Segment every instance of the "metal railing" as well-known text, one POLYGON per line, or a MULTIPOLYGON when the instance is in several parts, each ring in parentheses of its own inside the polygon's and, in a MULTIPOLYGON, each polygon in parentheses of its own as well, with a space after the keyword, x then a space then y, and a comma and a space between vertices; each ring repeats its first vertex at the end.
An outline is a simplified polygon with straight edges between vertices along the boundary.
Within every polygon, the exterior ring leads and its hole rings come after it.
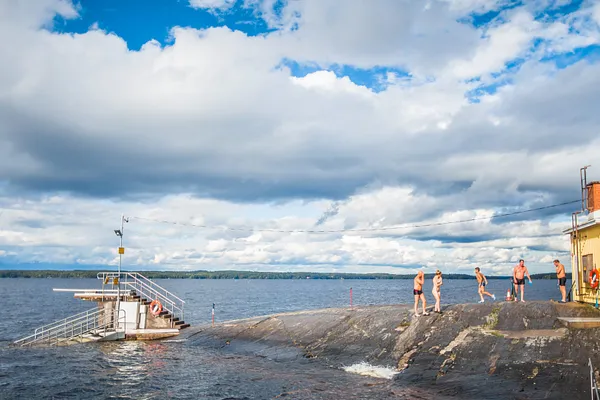
MULTIPOLYGON (((96 277, 104 282, 114 283, 115 278, 119 278, 117 283, 133 290, 139 296, 149 301, 157 300, 161 302, 163 309, 169 312, 173 318, 179 318, 180 322, 184 320, 184 309, 185 301, 169 291, 139 273, 129 272, 113 273, 115 272, 99 272, 96 277)), ((172 326, 175 324, 172 319, 172 326)))
POLYGON ((597 382, 595 376, 593 365, 591 361, 591 358, 588 359, 588 364, 590 371, 590 381, 591 399, 594 400, 600 400, 600 397, 597 382))
POLYGON ((85 334, 97 335, 104 334, 120 331, 121 321, 123 322, 123 327, 126 320, 125 315, 125 310, 112 310, 107 312, 103 309, 95 309, 86 311, 35 329, 34 334, 15 341, 13 344, 19 346, 27 346, 37 344, 57 344, 77 339, 82 339, 85 334))

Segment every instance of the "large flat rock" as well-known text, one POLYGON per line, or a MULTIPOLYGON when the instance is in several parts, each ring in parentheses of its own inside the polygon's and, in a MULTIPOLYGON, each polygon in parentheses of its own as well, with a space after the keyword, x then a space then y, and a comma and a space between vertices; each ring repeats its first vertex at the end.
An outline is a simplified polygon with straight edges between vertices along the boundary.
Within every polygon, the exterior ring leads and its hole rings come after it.
POLYGON ((520 303, 496 302, 492 303, 454 305, 446 307, 441 315, 433 313, 429 316, 414 317, 409 305, 395 305, 313 310, 279 314, 192 328, 185 335, 189 342, 222 348, 226 351, 250 353, 278 360, 296 359, 300 362, 319 362, 337 368, 362 362, 394 368, 399 372, 392 381, 382 386, 382 390, 401 393, 418 390, 438 398, 489 399, 534 399, 589 398, 589 380, 588 357, 600 367, 598 328, 577 329, 564 325, 558 318, 600 318, 600 312, 592 307, 575 303, 535 302, 520 303))

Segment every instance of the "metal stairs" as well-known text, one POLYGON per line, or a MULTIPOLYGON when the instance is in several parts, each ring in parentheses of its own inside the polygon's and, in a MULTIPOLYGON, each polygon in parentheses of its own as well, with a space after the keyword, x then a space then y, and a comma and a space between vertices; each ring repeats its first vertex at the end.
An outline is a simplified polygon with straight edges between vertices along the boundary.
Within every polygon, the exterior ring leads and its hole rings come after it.
MULTIPOLYGON (((175 317, 170 311, 163 309, 163 311, 158 314, 158 317, 169 320, 172 327, 181 330, 191 326, 179 317, 175 317)), ((153 302, 150 300, 142 297, 133 290, 132 289, 130 299, 139 301, 141 304, 149 306, 153 302)))
POLYGON ((158 316, 170 321, 171 327, 181 330, 191 326, 184 321, 184 309, 185 301, 148 278, 139 273, 131 272, 112 273, 106 272, 97 273, 97 278, 103 281, 103 286, 107 283, 115 282, 116 279, 125 289, 129 293, 128 299, 139 302, 144 305, 150 305, 153 300, 158 300, 161 304, 164 310, 158 316))
POLYGON ((107 312, 103 309, 95 308, 66 318, 44 326, 37 328, 33 334, 16 341, 13 344, 17 346, 29 346, 45 344, 48 345, 65 345, 75 343, 120 339, 125 337, 125 333, 123 329, 118 329, 119 323, 125 320, 125 312, 121 309, 119 321, 117 321, 117 311, 107 312))
MULTIPOLYGON (((125 339, 132 335, 144 335, 161 334, 160 330, 169 331, 183 330, 191 325, 184 322, 184 301, 164 288, 139 273, 127 272, 116 273, 106 272, 99 272, 96 277, 102 280, 102 289, 52 289, 56 291, 70 291, 75 292, 75 297, 84 300, 95 301, 99 303, 99 307, 63 319, 36 329, 34 334, 18 340, 12 344, 19 346, 26 346, 38 344, 58 345, 94 341, 119 340, 125 339), (136 302, 148 306, 154 301, 160 302, 162 311, 154 317, 164 319, 166 323, 154 328, 137 328, 137 322, 128 321, 127 314, 124 308, 119 306, 120 302, 136 302), (113 302, 113 308, 107 310, 104 306, 105 302, 113 302), (112 288, 106 288, 107 284, 112 288)), ((135 321, 137 317, 137 313, 128 316, 135 321)))

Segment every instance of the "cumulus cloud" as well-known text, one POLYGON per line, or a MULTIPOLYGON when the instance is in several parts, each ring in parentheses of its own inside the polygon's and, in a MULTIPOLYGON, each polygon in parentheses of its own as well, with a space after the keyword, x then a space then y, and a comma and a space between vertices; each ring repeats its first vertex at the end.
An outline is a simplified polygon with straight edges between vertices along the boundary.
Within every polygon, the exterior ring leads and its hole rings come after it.
POLYGON ((236 0, 189 0, 190 6, 194 8, 198 8, 216 10, 222 10, 227 9, 231 7, 235 4, 236 0))
MULTIPOLYGON (((560 67, 550 59, 598 42, 597 6, 586 4, 570 15, 539 19, 539 4, 514 7, 499 1, 383 1, 379 2, 300 0, 277 6, 274 1, 240 1, 243 7, 252 8, 276 31, 254 37, 226 27, 196 29, 173 26, 168 44, 150 40, 136 52, 129 49, 125 38, 96 28, 80 34, 59 33, 52 28, 54 17, 78 18, 78 8, 68 1, 48 0, 32 3, 0 1, 0 34, 14 39, 0 44, 0 162, 0 193, 6 212, 0 216, 0 244, 6 248, 0 260, 111 263, 116 257, 106 234, 120 213, 212 226, 239 226, 286 230, 377 228, 428 221, 450 221, 572 200, 578 196, 578 168, 590 162, 600 148, 597 136, 600 64, 584 59, 560 67), (389 78, 382 92, 333 71, 331 65, 348 65, 354 68, 389 67, 407 72, 389 78), (471 14, 496 11, 500 17, 480 27, 464 21, 471 14), (283 59, 319 66, 319 70, 295 76, 283 59), (487 87, 475 100, 472 93, 487 87)), ((369 233, 295 234, 212 229, 195 231, 177 226, 132 224, 130 262, 138 265, 179 268, 290 268, 404 271, 424 265, 460 269, 480 262, 498 269, 525 255, 539 262, 568 250, 559 234, 562 226, 549 218, 570 211, 568 207, 499 222, 484 220, 462 225, 369 233)), ((231 7, 234 2, 190 0, 192 7, 217 9, 231 7)))
MULTIPOLYGON (((264 212, 265 206, 199 199, 188 195, 167 196, 157 200, 151 205, 132 201, 119 203, 62 196, 40 198, 35 201, 9 198, 0 199, 5 212, 0 221, 0 244, 6 251, 3 256, 7 261, 42 262, 52 261, 67 264, 116 265, 118 240, 111 231, 119 225, 118 215, 124 211, 130 220, 124 225, 126 254, 124 260, 125 268, 175 269, 225 269, 284 270, 297 269, 327 271, 412 273, 418 268, 443 268, 447 270, 470 272, 473 266, 484 264, 506 273, 514 260, 525 256, 535 266, 547 255, 563 254, 569 248, 565 237, 548 236, 548 232, 557 231, 564 223, 549 224, 538 221, 519 221, 493 226, 487 218, 467 224, 415 228, 410 224, 383 231, 376 231, 382 224, 380 207, 386 206, 385 214, 399 220, 414 209, 411 200, 403 203, 383 189, 370 194, 351 198, 339 206, 338 213, 319 227, 324 233, 310 233, 326 204, 321 201, 296 203, 296 217, 286 216, 270 219, 255 217, 264 212), (354 229, 375 229, 371 232, 356 230, 340 231, 368 201, 375 205, 369 210, 365 210, 354 229), (458 235, 471 235, 468 241, 458 235)), ((483 210, 446 213, 431 222, 449 222, 472 218, 490 217, 493 213, 483 210)))

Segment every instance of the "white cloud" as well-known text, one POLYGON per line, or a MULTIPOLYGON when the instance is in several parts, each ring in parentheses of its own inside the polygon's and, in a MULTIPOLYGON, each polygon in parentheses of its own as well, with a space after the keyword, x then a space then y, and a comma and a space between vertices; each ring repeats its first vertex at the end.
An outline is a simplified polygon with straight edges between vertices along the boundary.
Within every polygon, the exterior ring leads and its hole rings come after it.
POLYGON ((190 6, 194 8, 199 8, 215 10, 222 10, 230 8, 236 3, 236 0, 189 0, 190 6))
POLYGON ((359 86, 355 84, 347 77, 338 78, 333 71, 317 71, 301 78, 291 77, 292 82, 298 85, 308 89, 325 90, 323 91, 352 93, 368 97, 373 97, 373 93, 367 88, 363 86, 359 86))
MULTIPOLYGON (((570 29, 598 10, 583 9, 580 16, 549 22, 536 21, 527 7, 506 11, 507 22, 480 29, 456 21, 467 11, 501 9, 502 2, 467 1, 441 2, 382 1, 377 8, 368 2, 350 1, 340 8, 339 2, 308 0, 291 2, 279 13, 273 13, 273 2, 261 2, 267 20, 282 31, 254 38, 228 28, 194 29, 174 27, 168 47, 151 40, 138 51, 130 51, 124 39, 94 28, 83 34, 59 34, 43 29, 57 12, 67 18, 77 18, 77 9, 65 1, 0 2, 0 34, 15 39, 0 44, 0 164, 0 191, 4 212, 0 217, 0 260, 17 256, 22 261, 115 263, 115 243, 111 234, 120 214, 221 227, 253 226, 277 230, 370 228, 421 222, 451 221, 489 216, 503 207, 543 205, 577 198, 578 167, 591 163, 600 148, 597 138, 600 65, 581 61, 559 71, 552 63, 541 63, 529 46, 534 38, 544 38, 556 53, 596 42, 598 26, 577 32, 570 29), (348 63, 358 67, 393 66, 409 69, 410 75, 387 73, 388 89, 379 93, 324 68, 298 79, 279 66, 283 58, 323 65, 348 63), (493 73, 502 70, 507 62, 522 56, 527 59, 518 71, 511 72, 511 83, 473 104, 465 94, 481 83, 464 80, 484 74, 483 83, 496 83, 493 73), (321 226, 314 225, 327 210, 332 210, 321 226)), ((533 267, 542 270, 547 259, 567 250, 564 237, 555 236, 563 227, 544 220, 492 224, 487 220, 425 229, 407 228, 376 233, 291 234, 276 232, 246 232, 156 224, 134 219, 127 227, 127 263, 169 268, 235 268, 367 271, 412 271, 418 267, 454 269, 485 265, 499 274, 519 257, 535 260, 533 267)), ((204 7, 217 7, 226 3, 204 2, 204 7)))
POLYGON ((598 25, 600 25, 600 3, 595 3, 592 10, 593 10, 592 13, 593 18, 598 25))
POLYGON ((512 16, 508 22, 490 29, 482 40, 474 54, 470 59, 457 61, 450 63, 453 75, 459 78, 465 79, 503 70, 506 63, 516 58, 529 48, 530 41, 534 38, 535 32, 538 28, 539 23, 534 20, 531 15, 526 12, 519 11, 512 16))
MULTIPOLYGON (((81 263, 115 265, 118 261, 116 251, 118 243, 111 230, 119 225, 118 214, 124 211, 130 218, 125 227, 124 241, 126 249, 124 264, 127 268, 188 269, 202 269, 305 270, 308 264, 312 270, 336 270, 356 272, 381 272, 410 273, 421 267, 428 269, 443 268, 447 271, 468 271, 472 266, 483 264, 496 267, 499 273, 506 273, 514 260, 524 256, 533 262, 533 271, 545 269, 536 261, 568 250, 567 239, 559 234, 568 223, 543 224, 539 221, 510 222, 503 224, 492 224, 486 219, 467 224, 419 228, 400 228, 382 232, 306 233, 231 231, 224 228, 245 229, 250 227, 257 229, 312 230, 322 208, 318 201, 303 204, 305 218, 293 217, 255 219, 256 206, 202 199, 181 195, 159 199, 149 208, 147 204, 135 202, 116 203, 59 196, 26 201, 7 198, 0 199, 5 210, 0 221, 0 246, 7 249, 21 249, 20 260, 26 262, 81 263), (448 247, 454 235, 480 237, 479 243, 455 243, 448 247), (548 250, 528 250, 529 247, 548 247, 548 250), (424 241, 415 240, 411 237, 423 237, 424 241), (176 224, 156 222, 167 220, 176 224)), ((426 215, 446 200, 416 197, 407 189, 384 188, 378 191, 351 198, 340 209, 339 214, 317 229, 331 230, 344 229, 345 224, 352 223, 351 229, 387 227, 416 219, 415 212, 426 215)), ((492 216, 492 210, 479 210, 446 213, 430 220, 434 223, 492 216)))

